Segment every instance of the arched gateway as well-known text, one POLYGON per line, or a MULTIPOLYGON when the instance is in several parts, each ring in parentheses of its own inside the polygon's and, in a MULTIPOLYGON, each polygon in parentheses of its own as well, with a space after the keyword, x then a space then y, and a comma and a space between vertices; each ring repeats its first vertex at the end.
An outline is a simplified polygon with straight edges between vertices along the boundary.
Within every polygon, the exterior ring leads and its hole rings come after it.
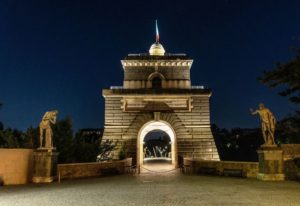
POLYGON ((161 159, 170 160, 171 163, 174 168, 177 166, 177 153, 176 138, 176 134, 174 130, 169 123, 168 123, 164 121, 151 121, 143 125, 138 134, 137 143, 137 161, 138 165, 142 165, 144 164, 146 159, 161 159), (169 150, 168 148, 160 147, 162 146, 156 144, 152 145, 151 144, 152 148, 148 148, 146 147, 150 147, 145 144, 145 137, 153 131, 159 131, 161 134, 164 133, 166 134, 169 140, 169 150), (163 154, 158 154, 161 153, 163 154), (151 158, 148 157, 150 156, 151 158))
MULTIPOLYGON (((191 86, 190 75, 190 71, 193 61, 185 54, 174 54, 166 53, 162 45, 157 40, 151 47, 148 54, 130 54, 121 61, 124 72, 124 77, 123 86, 112 87, 109 89, 103 89, 103 95, 105 99, 105 127, 103 140, 112 140, 116 142, 117 146, 113 153, 113 157, 117 158, 122 146, 126 144, 127 152, 127 156, 132 157, 135 165, 141 166, 147 158, 169 158, 173 166, 177 167, 179 159, 186 157, 193 158, 199 158, 207 160, 219 160, 219 156, 215 144, 210 128, 209 99, 212 91, 201 86, 191 86), (160 131, 165 132, 170 140, 170 146, 165 143, 158 143, 154 146, 152 143, 158 141, 154 139, 149 147, 145 145, 145 137, 151 131, 160 131), (165 152, 170 147, 171 151, 165 152)), ((162 138, 166 142, 167 138, 162 138)))

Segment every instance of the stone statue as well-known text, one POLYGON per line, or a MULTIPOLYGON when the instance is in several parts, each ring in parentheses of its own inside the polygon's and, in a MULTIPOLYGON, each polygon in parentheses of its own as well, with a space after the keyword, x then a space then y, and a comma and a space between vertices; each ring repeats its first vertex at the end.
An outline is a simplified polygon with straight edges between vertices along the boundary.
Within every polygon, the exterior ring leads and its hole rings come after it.
POLYGON ((53 137, 53 133, 51 128, 51 124, 55 124, 56 122, 57 115, 58 111, 56 110, 52 110, 54 111, 47 111, 44 115, 41 122, 40 123, 39 128, 40 126, 40 148, 53 148, 53 143, 52 139, 53 137), (45 144, 43 147, 43 141, 45 137, 45 144), (44 136, 44 132, 45 130, 45 134, 44 136))
POLYGON ((265 108, 264 104, 262 103, 259 104, 259 109, 254 111, 252 110, 254 109, 250 109, 250 111, 252 115, 259 114, 261 122, 261 126, 263 137, 265 142, 264 145, 266 146, 275 145, 274 133, 275 133, 276 120, 274 116, 270 111, 269 109, 265 108))

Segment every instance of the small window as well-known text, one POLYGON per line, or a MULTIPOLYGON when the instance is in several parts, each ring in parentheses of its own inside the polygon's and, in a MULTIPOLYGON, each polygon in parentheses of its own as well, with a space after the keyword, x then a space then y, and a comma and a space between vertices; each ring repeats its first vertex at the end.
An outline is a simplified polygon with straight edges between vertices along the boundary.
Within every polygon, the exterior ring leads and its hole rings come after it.
POLYGON ((160 78, 159 77, 155 77, 154 79, 153 77, 152 84, 152 88, 154 89, 158 89, 162 88, 162 82, 160 78))

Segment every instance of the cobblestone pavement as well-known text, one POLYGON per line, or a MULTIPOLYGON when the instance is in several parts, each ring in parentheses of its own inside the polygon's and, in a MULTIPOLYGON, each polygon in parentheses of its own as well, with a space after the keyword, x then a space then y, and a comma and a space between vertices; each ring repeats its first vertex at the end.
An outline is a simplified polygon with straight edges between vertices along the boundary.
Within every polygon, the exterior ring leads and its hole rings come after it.
POLYGON ((20 186, 8 186, 0 187, 0 206, 18 205, 27 206, 43 206, 47 205, 54 206, 84 205, 93 206, 101 205, 105 206, 116 205, 120 206, 167 205, 223 205, 227 206, 240 205, 260 205, 269 206, 278 205, 287 206, 300 205, 300 182, 284 181, 286 182, 264 182, 253 179, 247 179, 205 176, 198 176, 171 174, 156 175, 150 174, 145 174, 137 176, 132 176, 128 175, 88 179, 63 181, 62 183, 42 184, 32 184, 20 186))

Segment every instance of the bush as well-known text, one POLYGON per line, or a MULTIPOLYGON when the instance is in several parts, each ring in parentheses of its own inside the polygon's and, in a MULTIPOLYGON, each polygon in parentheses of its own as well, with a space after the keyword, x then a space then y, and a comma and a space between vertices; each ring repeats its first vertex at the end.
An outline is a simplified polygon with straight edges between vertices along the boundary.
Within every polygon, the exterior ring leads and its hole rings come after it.
POLYGON ((127 155, 127 148, 125 143, 123 143, 121 149, 119 153, 119 160, 123 160, 126 159, 127 155))

